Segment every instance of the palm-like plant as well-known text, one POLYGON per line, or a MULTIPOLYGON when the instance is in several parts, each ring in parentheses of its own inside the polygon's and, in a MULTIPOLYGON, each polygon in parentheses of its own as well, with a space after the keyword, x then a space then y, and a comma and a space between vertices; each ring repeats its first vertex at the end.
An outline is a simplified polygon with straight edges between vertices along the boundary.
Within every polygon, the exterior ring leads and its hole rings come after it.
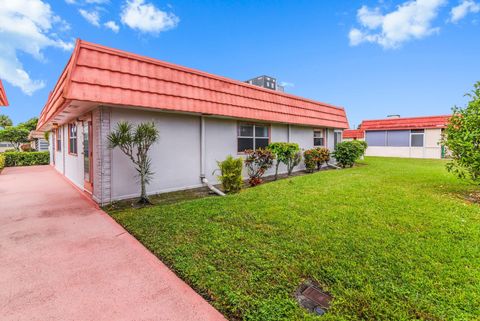
POLYGON ((151 203, 146 192, 146 186, 150 181, 153 174, 151 170, 151 160, 147 153, 151 147, 157 140, 159 136, 158 130, 153 122, 141 123, 134 128, 131 123, 125 121, 118 123, 116 129, 108 135, 109 146, 111 149, 119 147, 121 151, 129 157, 134 164, 139 176, 141 187, 141 191, 139 203, 144 204, 151 204, 151 203))

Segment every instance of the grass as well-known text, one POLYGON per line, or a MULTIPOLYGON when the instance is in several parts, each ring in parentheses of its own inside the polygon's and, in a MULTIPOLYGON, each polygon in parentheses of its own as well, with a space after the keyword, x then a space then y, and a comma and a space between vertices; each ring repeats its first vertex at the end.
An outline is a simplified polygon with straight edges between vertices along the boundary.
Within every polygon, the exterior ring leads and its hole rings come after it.
POLYGON ((444 161, 432 160, 370 158, 353 169, 322 172, 261 185, 232 196, 200 199, 174 204, 112 212, 112 216, 193 287, 231 320, 472 320, 480 317, 480 207, 463 199, 474 187, 458 180, 444 170, 444 161), (334 297, 333 306, 325 316, 317 317, 303 310, 293 297, 296 289, 305 279, 313 279, 334 297))

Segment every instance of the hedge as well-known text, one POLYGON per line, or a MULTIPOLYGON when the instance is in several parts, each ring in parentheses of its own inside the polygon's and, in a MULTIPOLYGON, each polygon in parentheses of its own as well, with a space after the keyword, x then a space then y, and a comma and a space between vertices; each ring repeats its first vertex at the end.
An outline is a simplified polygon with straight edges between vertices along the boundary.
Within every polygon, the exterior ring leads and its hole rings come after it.
POLYGON ((23 166, 40 165, 44 165, 49 164, 50 158, 48 150, 47 152, 6 152, 2 154, 5 158, 5 167, 23 166))
POLYGON ((0 156, 0 174, 1 172, 5 166, 5 155, 4 157, 1 153, 0 156))

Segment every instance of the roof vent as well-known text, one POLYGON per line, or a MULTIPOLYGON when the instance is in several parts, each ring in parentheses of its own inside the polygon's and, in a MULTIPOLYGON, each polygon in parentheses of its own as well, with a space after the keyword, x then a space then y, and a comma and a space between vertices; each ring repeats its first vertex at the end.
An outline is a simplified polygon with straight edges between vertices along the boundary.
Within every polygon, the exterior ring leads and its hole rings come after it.
POLYGON ((387 115, 387 118, 400 118, 400 115, 398 114, 394 114, 390 115, 387 115))

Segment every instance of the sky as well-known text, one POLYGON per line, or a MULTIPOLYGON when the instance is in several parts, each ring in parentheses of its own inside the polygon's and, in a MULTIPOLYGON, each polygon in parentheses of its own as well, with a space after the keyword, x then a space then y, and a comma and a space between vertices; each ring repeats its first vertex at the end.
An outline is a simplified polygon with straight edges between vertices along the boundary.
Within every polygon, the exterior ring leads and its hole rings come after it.
POLYGON ((284 84, 287 92, 345 108, 351 128, 358 126, 363 119, 379 119, 391 114, 415 116, 448 114, 454 105, 464 106, 467 100, 464 96, 480 78, 480 0, 352 1, 302 1, 237 1, 117 0, 0 0, 0 75, 11 106, 0 109, 0 113, 7 114, 17 123, 39 115, 48 97, 71 54, 76 38, 132 52, 238 80, 246 80, 263 74, 275 77, 284 84))

